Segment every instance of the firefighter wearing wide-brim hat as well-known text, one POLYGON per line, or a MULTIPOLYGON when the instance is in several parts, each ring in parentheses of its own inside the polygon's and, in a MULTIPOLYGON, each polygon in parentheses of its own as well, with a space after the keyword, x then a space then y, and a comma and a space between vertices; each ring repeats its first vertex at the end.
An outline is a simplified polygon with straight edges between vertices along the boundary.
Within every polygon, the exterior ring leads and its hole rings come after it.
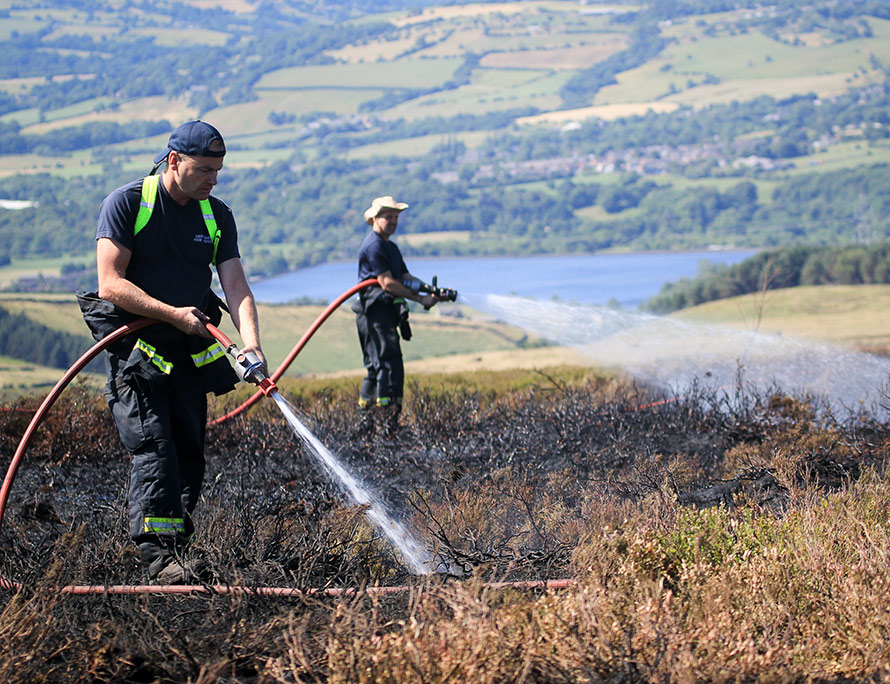
POLYGON ((363 411, 375 408, 383 412, 385 428, 390 431, 396 426, 402 403, 404 380, 404 369, 399 335, 400 329, 405 340, 410 338, 410 329, 407 323, 407 300, 414 301, 429 309, 439 301, 434 294, 422 294, 410 287, 410 281, 418 281, 408 270, 397 245, 391 239, 397 228, 401 212, 408 208, 408 204, 396 201, 392 196, 376 197, 364 214, 365 220, 372 228, 360 246, 358 261, 358 281, 376 278, 378 285, 364 289, 353 306, 366 374, 360 389, 359 406, 363 411))
POLYGON ((208 390, 219 394, 233 388, 237 380, 221 346, 210 336, 205 323, 219 324, 221 302, 211 289, 211 264, 215 265, 232 319, 244 344, 242 351, 255 354, 263 361, 255 302, 240 260, 235 222, 229 206, 211 195, 227 148, 218 130, 204 121, 190 121, 174 129, 166 150, 156 157, 152 174, 113 191, 101 204, 97 234, 98 293, 78 293, 84 315, 95 337, 101 337, 103 330, 140 316, 161 321, 126 338, 107 349, 108 382, 105 391, 119 435, 133 457, 128 498, 131 537, 138 546, 151 578, 169 582, 190 581, 190 570, 180 555, 194 531, 191 515, 197 503, 204 474, 204 444, 208 390))

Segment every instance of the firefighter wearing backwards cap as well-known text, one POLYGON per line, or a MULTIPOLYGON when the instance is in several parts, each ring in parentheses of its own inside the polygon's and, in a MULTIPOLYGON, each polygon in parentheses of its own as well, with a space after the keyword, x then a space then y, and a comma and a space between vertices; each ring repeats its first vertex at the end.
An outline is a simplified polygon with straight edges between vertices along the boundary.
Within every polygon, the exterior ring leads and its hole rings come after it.
POLYGON ((358 275, 359 282, 375 277, 379 285, 366 288, 360 292, 359 299, 353 305, 364 365, 368 372, 360 388, 359 407, 364 413, 363 426, 368 429, 372 424, 370 418, 372 409, 382 413, 382 426, 389 434, 396 428, 403 398, 404 370, 399 338, 399 330, 405 339, 410 339, 410 329, 407 324, 407 300, 416 301, 429 310, 438 300, 434 295, 419 293, 406 284, 416 280, 408 270, 397 245, 391 239, 397 228, 400 214, 408 205, 394 200, 391 196, 375 198, 364 214, 365 221, 373 227, 362 243, 359 252, 358 275))
POLYGON ((190 121, 176 128, 169 138, 167 149, 156 158, 153 174, 114 190, 101 204, 97 234, 98 293, 78 293, 84 316, 95 337, 100 338, 123 323, 144 316, 162 322, 137 331, 107 349, 106 360, 109 376, 105 392, 120 438, 132 455, 128 500, 130 536, 138 546, 150 578, 164 583, 193 582, 194 565, 181 556, 194 531, 191 515, 198 500, 205 470, 204 447, 208 390, 220 394, 230 390, 238 380, 219 345, 209 334, 204 323, 218 324, 225 304, 243 342, 243 351, 254 351, 263 362, 256 306, 240 260, 235 222, 229 206, 211 195, 227 149, 218 129, 202 121, 190 121), (226 301, 224 305, 211 289, 211 264, 215 265, 226 301))

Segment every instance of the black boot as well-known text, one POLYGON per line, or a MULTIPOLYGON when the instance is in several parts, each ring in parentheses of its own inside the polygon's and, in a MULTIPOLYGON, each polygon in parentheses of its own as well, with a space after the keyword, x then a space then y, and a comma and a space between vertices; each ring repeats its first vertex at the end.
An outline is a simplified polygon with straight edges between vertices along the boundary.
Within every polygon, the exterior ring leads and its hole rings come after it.
POLYGON ((149 581, 163 585, 180 585, 200 582, 206 578, 207 570, 203 565, 195 561, 187 560, 173 547, 149 542, 138 544, 143 563, 146 568, 149 581))

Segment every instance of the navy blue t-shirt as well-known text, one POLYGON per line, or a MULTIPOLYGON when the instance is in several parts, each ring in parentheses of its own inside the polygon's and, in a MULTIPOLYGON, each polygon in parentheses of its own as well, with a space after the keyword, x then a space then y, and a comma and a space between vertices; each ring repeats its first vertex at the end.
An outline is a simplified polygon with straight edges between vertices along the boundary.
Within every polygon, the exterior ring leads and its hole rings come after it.
MULTIPOLYGON (((114 190, 101 204, 96 238, 112 238, 133 252, 126 273, 126 278, 151 296, 173 306, 196 306, 203 309, 206 305, 212 279, 211 265, 213 256, 213 246, 202 215, 199 202, 194 199, 181 206, 171 198, 161 181, 154 210, 148 224, 134 237, 134 227, 140 204, 142 179, 114 190)), ((220 234, 217 255, 217 264, 239 256, 236 225, 230 208, 218 198, 210 197, 211 206, 220 234)))
POLYGON ((399 249, 395 243, 380 236, 377 232, 372 230, 364 239, 359 251, 358 278, 360 282, 371 278, 375 278, 386 271, 390 271, 393 277, 399 280, 408 271, 399 249))

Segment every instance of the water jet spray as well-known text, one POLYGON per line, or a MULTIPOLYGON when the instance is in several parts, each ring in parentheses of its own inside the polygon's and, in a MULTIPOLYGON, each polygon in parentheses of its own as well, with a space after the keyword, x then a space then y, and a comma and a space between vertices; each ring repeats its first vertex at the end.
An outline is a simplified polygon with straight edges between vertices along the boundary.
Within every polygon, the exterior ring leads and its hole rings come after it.
MULTIPOLYGON (((235 370, 243 380, 259 387, 258 391, 251 399, 221 418, 210 423, 215 424, 227 419, 247 408, 261 396, 271 396, 279 405, 294 430, 307 444, 328 473, 336 473, 344 467, 311 433, 302 423, 280 394, 275 383, 318 328, 342 302, 363 288, 376 284, 376 279, 369 279, 352 287, 330 304, 307 331, 282 364, 271 376, 267 376, 265 367, 256 355, 242 352, 228 337, 212 324, 207 324, 207 329, 222 345, 235 362, 235 370), (325 452, 332 457, 327 459, 325 452)), ((127 335, 159 322, 150 318, 142 318, 122 326, 94 344, 67 370, 45 398, 30 421, 9 465, 0 490, 0 527, 2 524, 8 498, 18 470, 37 429, 54 403, 79 372, 106 348, 127 335)), ((428 564, 427 552, 397 523, 391 520, 380 503, 359 487, 353 495, 354 485, 359 484, 354 479, 348 484, 341 478, 345 491, 352 494, 357 503, 369 506, 369 517, 402 552, 411 568, 416 574, 425 574, 433 571, 428 564)), ((21 588, 19 583, 0 576, 0 587, 21 588)), ((78 587, 67 587, 68 594, 78 587)), ((102 593, 88 591, 84 593, 102 593)))
POLYGON ((401 524, 393 520, 378 497, 372 495, 349 471, 346 467, 309 429, 299 418, 295 410, 280 393, 276 385, 267 375, 265 366, 256 354, 242 352, 228 337, 212 324, 206 324, 207 329, 223 346, 234 362, 236 372, 243 381, 257 385, 263 393, 274 400, 294 432, 303 442, 326 473, 354 503, 367 507, 367 517, 401 553, 406 564, 415 575, 427 574, 433 571, 428 552, 401 524))
POLYGON ((601 366, 621 368, 642 382, 676 394, 683 394, 695 386, 739 390, 772 390, 822 401, 829 410, 840 413, 862 410, 884 413, 882 380, 890 376, 890 359, 825 343, 696 323, 604 306, 588 306, 507 296, 470 294, 463 296, 468 304, 502 321, 538 335, 559 345, 575 348, 601 366))

